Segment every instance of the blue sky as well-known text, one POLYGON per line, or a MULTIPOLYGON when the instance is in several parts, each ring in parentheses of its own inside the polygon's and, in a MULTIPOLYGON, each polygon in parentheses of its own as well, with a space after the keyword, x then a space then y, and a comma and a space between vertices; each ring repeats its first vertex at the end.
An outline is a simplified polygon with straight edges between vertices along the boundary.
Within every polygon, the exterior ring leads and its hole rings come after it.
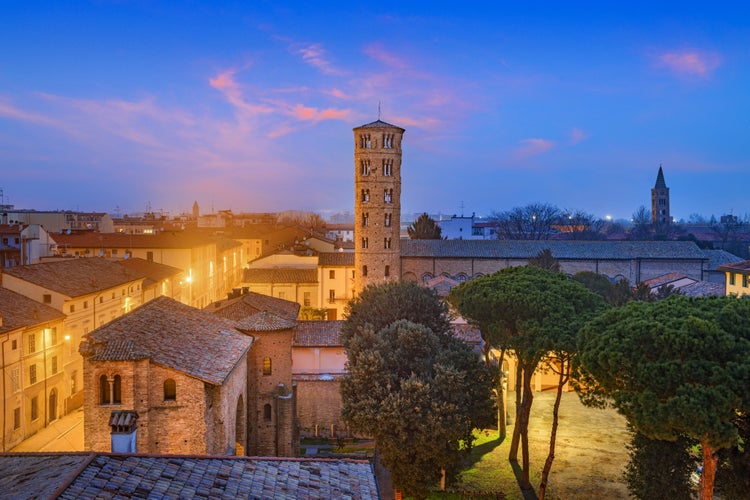
POLYGON ((498 2, 363 2, 4 2, 0 19, 0 186, 7 202, 23 208, 139 212, 149 207, 176 213, 188 211, 196 199, 204 212, 222 209, 238 211, 307 210, 328 213, 353 209, 353 128, 377 119, 379 103, 383 120, 405 128, 402 206, 404 212, 485 214, 535 202, 627 219, 641 205, 647 206, 660 163, 671 191, 673 216, 686 219, 692 214, 748 214, 745 190, 750 178, 750 32, 737 5, 690 2, 660 6, 635 1, 612 6, 607 2, 517 2, 511 6, 498 2))

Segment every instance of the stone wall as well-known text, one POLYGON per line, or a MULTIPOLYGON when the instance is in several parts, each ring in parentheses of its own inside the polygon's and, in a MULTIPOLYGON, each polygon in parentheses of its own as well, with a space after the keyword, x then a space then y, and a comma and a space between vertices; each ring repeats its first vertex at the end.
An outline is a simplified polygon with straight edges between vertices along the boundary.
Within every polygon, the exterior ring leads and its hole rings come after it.
POLYGON ((334 437, 349 436, 348 430, 341 416, 342 403, 338 380, 296 380, 298 391, 298 416, 301 437, 331 437, 331 426, 333 426, 334 437))

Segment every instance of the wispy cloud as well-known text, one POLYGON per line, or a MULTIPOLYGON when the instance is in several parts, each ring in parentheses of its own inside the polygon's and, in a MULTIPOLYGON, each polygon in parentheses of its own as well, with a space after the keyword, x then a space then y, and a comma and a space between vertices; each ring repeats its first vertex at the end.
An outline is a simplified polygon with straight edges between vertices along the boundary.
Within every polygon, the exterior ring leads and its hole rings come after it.
POLYGON ((516 148, 514 156, 519 159, 527 158, 547 152, 554 147, 554 142, 552 141, 540 138, 528 138, 520 141, 520 146, 516 148))
POLYGON ((4 116, 12 119, 39 125, 45 125, 58 128, 62 128, 64 124, 60 121, 43 114, 28 111, 15 106, 6 100, 7 99, 0 98, 0 116, 4 116))
POLYGON ((711 75, 721 64, 721 59, 720 55, 716 53, 694 50, 666 52, 658 55, 657 62, 658 66, 663 67, 676 75, 707 77, 711 75))
POLYGON ((589 134, 578 128, 573 128, 570 132, 569 137, 570 143, 573 145, 577 144, 589 138, 589 134))
POLYGON ((327 54, 322 45, 319 43, 304 44, 304 45, 295 43, 291 46, 293 53, 301 55, 304 62, 318 69, 326 74, 333 75, 342 75, 344 72, 334 66, 327 57, 327 54))

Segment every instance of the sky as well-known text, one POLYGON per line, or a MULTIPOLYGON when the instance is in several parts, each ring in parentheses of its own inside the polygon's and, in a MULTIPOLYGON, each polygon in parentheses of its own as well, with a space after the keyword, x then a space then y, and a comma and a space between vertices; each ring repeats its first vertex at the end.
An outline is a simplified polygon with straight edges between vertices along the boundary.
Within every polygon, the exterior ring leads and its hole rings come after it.
POLYGON ((202 212, 308 210, 326 215, 354 209, 353 128, 379 119, 404 128, 401 212, 482 216, 541 201, 599 216, 628 219, 641 204, 650 209, 650 192, 662 164, 675 218, 750 213, 745 192, 750 181, 750 30, 738 2, 719 5, 708 2, 430 2, 137 1, 3 2, 0 20, 0 187, 4 202, 20 208, 138 213, 149 209, 176 215, 198 203, 202 212))

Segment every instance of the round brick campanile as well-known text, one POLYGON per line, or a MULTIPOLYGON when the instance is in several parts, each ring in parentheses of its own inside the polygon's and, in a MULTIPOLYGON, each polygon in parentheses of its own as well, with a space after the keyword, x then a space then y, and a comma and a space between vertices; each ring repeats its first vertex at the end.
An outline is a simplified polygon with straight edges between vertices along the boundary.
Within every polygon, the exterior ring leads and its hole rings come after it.
POLYGON ((397 280, 400 276, 400 213, 402 140, 405 129, 378 120, 371 123, 354 128, 355 204, 354 238, 355 242, 355 271, 354 294, 360 293, 368 284, 382 283, 389 280, 397 280))

